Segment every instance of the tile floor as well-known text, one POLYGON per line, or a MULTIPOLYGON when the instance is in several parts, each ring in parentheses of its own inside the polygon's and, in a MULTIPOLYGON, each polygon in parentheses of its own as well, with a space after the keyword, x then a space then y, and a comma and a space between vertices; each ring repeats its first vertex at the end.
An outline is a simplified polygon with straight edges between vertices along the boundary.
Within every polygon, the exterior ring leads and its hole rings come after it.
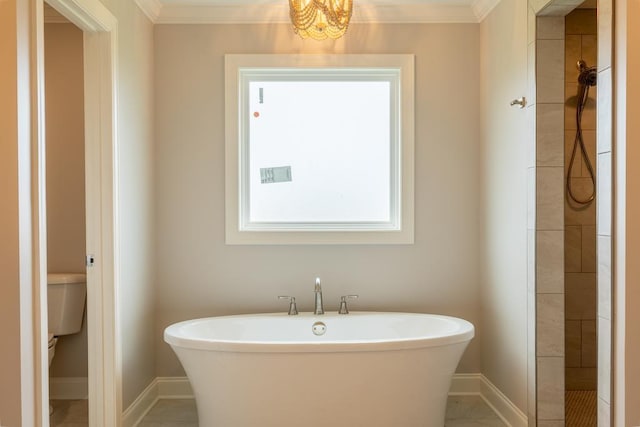
MULTIPOLYGON (((445 427, 507 427, 479 396, 450 396, 448 402, 445 427)), ((195 401, 191 399, 177 399, 173 400, 160 400, 149 412, 138 426, 143 427, 198 427, 195 401)), ((87 427, 87 401, 67 401, 59 400, 52 402, 55 410, 51 420, 52 427, 87 427)))
POLYGON ((450 396, 448 399, 446 414, 445 427, 506 427, 506 425, 497 415, 485 402, 480 396, 450 396))
POLYGON ((566 427, 597 427, 597 392, 594 390, 576 390, 574 391, 565 391, 565 399, 566 427))
POLYGON ((57 426, 72 427, 88 427, 88 400, 51 400, 50 403, 53 407, 54 411, 50 418, 50 426, 53 427, 57 426))

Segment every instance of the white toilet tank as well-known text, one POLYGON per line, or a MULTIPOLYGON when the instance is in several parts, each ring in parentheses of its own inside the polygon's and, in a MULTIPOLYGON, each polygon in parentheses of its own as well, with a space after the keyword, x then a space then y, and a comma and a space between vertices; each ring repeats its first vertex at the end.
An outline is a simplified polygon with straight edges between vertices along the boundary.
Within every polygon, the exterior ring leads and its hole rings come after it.
POLYGON ((86 297, 86 274, 82 273, 51 273, 47 275, 48 277, 48 332, 56 336, 72 334, 80 332, 84 313, 86 297))

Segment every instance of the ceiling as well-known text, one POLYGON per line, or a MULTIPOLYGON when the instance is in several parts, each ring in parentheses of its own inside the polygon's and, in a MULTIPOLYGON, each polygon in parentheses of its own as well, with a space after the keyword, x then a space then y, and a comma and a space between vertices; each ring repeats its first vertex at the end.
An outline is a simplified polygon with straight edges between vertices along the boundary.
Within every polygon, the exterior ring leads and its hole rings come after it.
MULTIPOLYGON (((283 23, 289 22, 288 0, 135 0, 138 5, 153 22, 161 24, 168 23, 283 23)), ((354 0, 354 9, 352 22, 357 23, 476 23, 481 21, 500 0, 354 0)))

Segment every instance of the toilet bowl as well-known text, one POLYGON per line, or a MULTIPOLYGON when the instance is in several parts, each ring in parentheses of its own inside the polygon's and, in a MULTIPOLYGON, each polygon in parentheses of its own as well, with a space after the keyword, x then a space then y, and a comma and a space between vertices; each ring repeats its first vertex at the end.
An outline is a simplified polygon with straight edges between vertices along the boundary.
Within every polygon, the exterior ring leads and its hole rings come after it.
MULTIPOLYGON (((55 346, 57 342, 57 339, 53 334, 49 333, 48 336, 48 366, 50 367, 55 354, 55 346)), ((50 403, 49 408, 49 415, 53 415, 53 407, 50 403)))
POLYGON ((50 368, 51 364, 51 363, 55 354, 55 346, 57 342, 57 338, 51 333, 49 333, 48 336, 48 363, 50 368))

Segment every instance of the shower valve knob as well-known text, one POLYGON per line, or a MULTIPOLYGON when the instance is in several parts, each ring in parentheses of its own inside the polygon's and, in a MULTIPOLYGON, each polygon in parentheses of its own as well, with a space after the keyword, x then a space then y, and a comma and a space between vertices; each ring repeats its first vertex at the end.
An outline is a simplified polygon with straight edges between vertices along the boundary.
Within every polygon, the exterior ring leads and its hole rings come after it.
POLYGON ((527 102, 525 97, 520 97, 522 98, 514 99, 515 100, 511 101, 510 106, 512 106, 519 105, 522 110, 525 106, 526 106, 527 102))

